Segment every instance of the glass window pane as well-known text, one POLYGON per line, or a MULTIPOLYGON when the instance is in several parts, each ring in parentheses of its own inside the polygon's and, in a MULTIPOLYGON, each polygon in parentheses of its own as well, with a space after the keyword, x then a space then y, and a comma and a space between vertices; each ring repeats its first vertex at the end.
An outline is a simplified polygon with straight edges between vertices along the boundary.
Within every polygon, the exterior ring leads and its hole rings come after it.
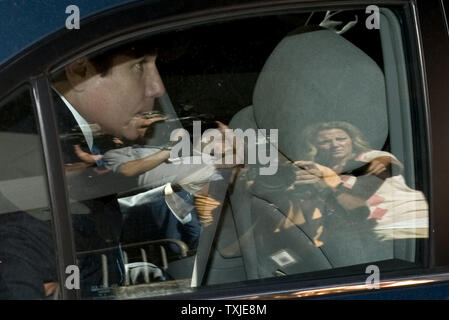
POLYGON ((399 22, 391 10, 380 8, 381 29, 368 29, 364 23, 365 11, 320 12, 270 16, 226 21, 135 40, 75 61, 53 77, 53 90, 63 152, 84 297, 112 296, 123 298, 171 295, 217 284, 249 285, 248 281, 272 278, 301 279, 365 273, 366 264, 376 264, 383 270, 417 266, 423 257, 416 253, 428 236, 428 203, 422 191, 422 178, 414 153, 421 147, 413 144, 412 104, 409 100, 407 72, 399 22))
POLYGON ((23 88, 0 103, 0 145, 2 149, 0 157, 1 168, 0 173, 0 297, 4 299, 36 299, 53 298, 57 295, 58 285, 51 219, 51 211, 49 205, 47 185, 45 175, 41 143, 37 128, 29 90, 23 88))

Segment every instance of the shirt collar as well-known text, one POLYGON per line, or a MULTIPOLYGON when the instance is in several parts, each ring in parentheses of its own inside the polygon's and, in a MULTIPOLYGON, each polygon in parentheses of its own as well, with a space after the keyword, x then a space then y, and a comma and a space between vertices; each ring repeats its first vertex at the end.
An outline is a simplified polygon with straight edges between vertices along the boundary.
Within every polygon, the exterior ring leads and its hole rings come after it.
POLYGON ((70 111, 81 130, 86 140, 88 146, 90 150, 92 150, 93 140, 93 136, 91 128, 87 121, 81 116, 78 112, 62 94, 52 86, 52 88, 58 95, 70 111))

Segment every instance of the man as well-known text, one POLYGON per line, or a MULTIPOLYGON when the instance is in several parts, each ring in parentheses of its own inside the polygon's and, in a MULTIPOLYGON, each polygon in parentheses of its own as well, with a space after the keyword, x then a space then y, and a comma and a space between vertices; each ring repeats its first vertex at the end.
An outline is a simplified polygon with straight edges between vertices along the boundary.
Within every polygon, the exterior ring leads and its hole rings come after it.
MULTIPOLYGON (((132 140, 138 137, 140 129, 151 125, 156 120, 143 117, 144 113, 152 110, 156 99, 164 94, 165 89, 156 65, 156 55, 154 51, 148 51, 144 43, 139 43, 131 47, 121 47, 92 58, 81 58, 67 65, 63 73, 55 78, 53 85, 56 111, 71 204, 71 210, 77 251, 86 251, 114 247, 106 255, 109 271, 107 282, 102 275, 102 262, 99 254, 95 257, 87 255, 79 257, 82 285, 87 291, 106 282, 120 284, 123 279, 123 263, 118 247, 121 230, 122 217, 118 206, 115 187, 124 184, 125 180, 118 181, 117 177, 105 170, 101 161, 101 155, 111 144, 110 135, 132 140)), ((56 259, 54 253, 52 232, 50 223, 37 220, 24 212, 15 214, 9 221, 3 221, 3 226, 9 231, 2 243, 10 243, 0 255, 7 258, 1 261, 0 288, 0 297, 7 299, 24 299, 44 298, 54 293, 56 286, 56 259)))
MULTIPOLYGON (((122 256, 120 250, 120 242, 135 242, 166 238, 173 238, 183 240, 192 248, 196 246, 201 228, 194 203, 194 197, 183 189, 174 191, 170 186, 143 206, 144 211, 132 207, 124 212, 117 202, 117 193, 126 192, 139 185, 137 175, 160 166, 169 158, 170 152, 162 150, 151 155, 151 160, 145 160, 144 171, 139 164, 136 174, 124 174, 120 169, 118 174, 105 165, 102 157, 107 151, 115 148, 112 137, 133 141, 144 137, 147 128, 155 122, 162 120, 161 117, 149 118, 145 116, 154 109, 156 100, 164 95, 165 88, 156 65, 156 51, 147 48, 147 42, 140 42, 130 46, 126 45, 92 58, 82 58, 68 65, 64 72, 54 83, 54 88, 57 95, 55 106, 58 119, 60 134, 68 136, 75 134, 80 137, 79 141, 63 138, 61 142, 66 170, 68 174, 69 195, 73 202, 71 209, 77 251, 95 250, 109 247, 116 248, 107 253, 107 263, 110 268, 108 284, 122 284, 124 275, 122 256), (176 212, 183 211, 187 208, 191 208, 180 216, 176 212), (80 209, 80 203, 85 210, 80 209)), ((102 277, 103 267, 98 254, 94 256, 83 256, 79 262, 84 286, 87 290, 105 282, 102 277)), ((179 247, 168 245, 172 252, 179 252, 179 247)), ((228 127, 220 123, 219 127, 223 130, 228 127)))
MULTIPOLYGON (((54 83, 55 92, 59 95, 55 102, 60 133, 72 135, 77 131, 72 129, 77 126, 80 139, 76 144, 73 139, 62 139, 62 144, 65 166, 70 175, 68 179, 69 195, 76 205, 71 205, 71 211, 77 252, 113 248, 105 253, 108 276, 106 281, 104 273, 105 262, 100 260, 99 254, 81 256, 78 262, 81 272, 85 295, 100 285, 123 284, 124 276, 123 262, 119 244, 122 234, 123 216, 117 201, 117 193, 131 189, 133 185, 132 179, 124 179, 105 168, 101 156, 112 147, 111 142, 113 137, 134 141, 141 136, 143 131, 159 118, 148 119, 144 115, 154 109, 155 100, 166 92, 156 65, 156 54, 146 48, 145 43, 138 43, 131 47, 119 48, 91 59, 82 58, 65 67, 65 74, 54 83), (79 208, 80 203, 86 209, 84 213, 79 208)), ((159 205, 148 208, 160 208, 159 212, 145 212, 142 217, 156 214, 165 215, 164 220, 172 220, 168 210, 164 211, 165 205, 160 198, 159 205)), ((167 159, 166 152, 161 151, 156 158, 155 167, 167 159)), ((140 221, 134 221, 138 226, 140 221)), ((153 237, 159 236, 154 232, 153 237)))
MULTIPOLYGON (((122 265, 119 241, 135 242, 165 238, 183 239, 192 249, 196 247, 201 227, 198 218, 193 195, 183 189, 177 190, 169 185, 150 202, 144 205, 144 213, 136 207, 123 213, 117 202, 117 193, 130 190, 134 186, 138 186, 138 175, 162 165, 170 157, 170 152, 162 150, 140 160, 130 161, 120 166, 120 170, 109 170, 101 157, 115 146, 111 146, 112 137, 133 141, 143 137, 147 128, 157 121, 163 120, 161 117, 147 118, 146 114, 154 109, 156 99, 161 97, 166 92, 156 65, 156 53, 147 49, 145 42, 140 42, 131 47, 119 48, 91 59, 83 58, 76 61, 67 66, 63 75, 54 83, 54 87, 59 96, 59 104, 56 108, 60 126, 60 133, 74 133, 70 129, 76 123, 80 129, 77 133, 85 140, 78 143, 63 140, 62 145, 66 169, 69 173, 75 168, 75 174, 71 173, 68 181, 70 197, 88 208, 89 215, 83 214, 75 205, 71 208, 77 251, 94 250, 109 247, 118 247, 118 251, 113 249, 107 259, 109 265, 122 265), (127 174, 121 170, 130 166, 131 170, 127 174)), ((98 255, 79 262, 81 271, 90 275, 84 278, 85 286, 92 287, 101 282, 98 255)), ((109 275, 109 282, 119 284, 123 282, 123 271, 120 267, 109 275)), ((201 200, 210 206, 211 202, 209 196, 203 196, 201 200)), ((222 133, 227 127, 221 123, 216 123, 222 133)), ((171 252, 179 252, 179 248, 170 245, 171 252)), ((171 169, 181 171, 179 167, 171 169)), ((213 200, 212 205, 217 206, 213 200)))
MULTIPOLYGON (((134 184, 133 180, 113 173, 105 168, 102 157, 105 152, 114 147, 114 137, 132 141, 138 138, 146 128, 160 119, 144 117, 154 108, 156 99, 165 94, 165 88, 156 65, 156 52, 148 49, 144 41, 131 45, 125 45, 93 57, 83 57, 67 65, 64 71, 54 78, 53 87, 55 101, 54 105, 57 118, 69 194, 76 249, 78 253, 77 262, 81 272, 81 287, 83 296, 88 296, 103 286, 120 285, 124 280, 124 271, 120 243, 123 232, 123 216, 117 200, 117 194, 130 189, 134 184), (99 254, 88 254, 93 250, 106 250, 102 258, 99 254), (103 272, 107 268, 107 277, 103 272)), ((13 252, 21 252, 5 263, 7 272, 0 272, 0 298, 44 298, 53 294, 57 285, 54 250, 50 223, 40 223, 24 212, 17 221, 11 222, 11 230, 22 230, 17 235, 13 234, 8 240, 15 244, 13 252)), ((154 167, 168 159, 167 151, 160 151, 154 167)))
POLYGON ((133 47, 128 50, 116 50, 106 55, 102 55, 93 59, 81 58, 67 66, 65 72, 66 78, 55 83, 55 87, 79 113, 85 119, 90 123, 100 125, 103 132, 115 136, 133 140, 139 137, 139 129, 152 124, 156 120, 144 118, 144 114, 152 110, 156 99, 164 94, 165 90, 163 83, 156 66, 156 53, 144 53, 145 47, 133 47))

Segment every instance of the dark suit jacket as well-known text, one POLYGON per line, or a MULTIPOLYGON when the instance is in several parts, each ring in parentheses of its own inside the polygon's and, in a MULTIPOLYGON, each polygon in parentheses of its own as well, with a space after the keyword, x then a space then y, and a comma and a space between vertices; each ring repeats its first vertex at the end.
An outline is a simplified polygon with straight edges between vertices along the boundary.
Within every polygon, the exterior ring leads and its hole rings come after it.
MULTIPOLYGON (((26 212, 17 211, 0 216, 0 283, 0 299, 40 299, 45 298, 44 289, 44 283, 58 281, 55 256, 53 231, 50 221, 42 221, 35 218, 26 212)), ((69 196, 71 200, 71 215, 77 252, 101 249, 112 247, 116 249, 104 251, 108 262, 108 272, 109 284, 122 282, 123 278, 122 262, 118 246, 122 228, 122 217, 117 200, 116 189, 117 185, 117 177, 97 166, 91 166, 75 174, 68 174, 66 179, 69 196)), ((54 100, 64 164, 73 163, 81 161, 74 151, 74 145, 79 144, 84 151, 89 152, 84 136, 70 111, 60 98, 54 93, 54 100)), ((77 263, 81 273, 81 289, 84 297, 94 294, 92 287, 101 286, 103 278, 101 254, 90 254, 78 255, 77 263)), ((93 141, 101 149, 107 148, 111 141, 110 137, 102 137, 93 141)), ((31 128, 30 123, 20 122, 24 128, 31 128)))
MULTIPOLYGON (((97 232, 107 243, 117 243, 120 237, 121 221, 121 214, 119 209, 115 187, 119 177, 108 171, 103 167, 94 165, 72 174, 66 173, 69 196, 72 201, 76 201, 76 204, 71 206, 72 215, 86 215, 86 207, 90 211, 95 223, 95 229, 91 232, 97 232)), ((64 164, 83 162, 76 154, 74 148, 75 145, 79 145, 86 152, 90 153, 86 140, 76 121, 70 111, 61 99, 55 96, 55 111, 57 118, 60 142, 64 164)), ((104 153, 107 149, 112 147, 112 137, 108 136, 94 137, 94 143, 100 151, 100 153, 104 153)), ((85 250, 92 246, 88 244, 88 248, 79 248, 85 250)))
MULTIPOLYGON (((67 173, 66 178, 68 191, 71 204, 72 223, 74 231, 77 252, 117 247, 120 239, 122 227, 122 216, 117 199, 117 186, 127 187, 127 181, 121 181, 119 176, 97 165, 93 165, 75 173, 67 173)), ((60 142, 64 164, 82 162, 74 151, 74 146, 79 145, 86 152, 90 153, 86 140, 71 112, 57 95, 54 100, 60 138, 60 142)), ((100 254, 78 256, 81 271, 82 283, 86 289, 84 294, 89 296, 91 286, 102 285, 101 258, 100 254)), ((110 283, 120 283, 123 279, 122 261, 118 249, 103 252, 108 256, 109 278, 110 283)), ((93 142, 102 154, 113 147, 112 137, 108 136, 95 137, 93 142)))

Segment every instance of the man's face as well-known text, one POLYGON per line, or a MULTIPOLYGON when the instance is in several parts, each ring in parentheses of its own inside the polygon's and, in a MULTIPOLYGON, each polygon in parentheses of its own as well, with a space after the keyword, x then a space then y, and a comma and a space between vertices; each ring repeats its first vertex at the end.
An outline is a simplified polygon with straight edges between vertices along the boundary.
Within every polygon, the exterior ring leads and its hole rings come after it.
POLYGON ((337 161, 347 159, 351 156, 352 152, 352 140, 348 134, 343 130, 334 128, 336 129, 323 130, 318 133, 316 140, 316 146, 320 155, 326 159, 330 161, 337 161))
POLYGON ((143 117, 143 113, 153 110, 155 99, 164 95, 165 89, 157 68, 155 55, 147 55, 140 58, 134 58, 124 55, 116 55, 112 60, 112 66, 105 76, 97 73, 87 78, 82 84, 82 90, 76 93, 77 97, 75 107, 88 122, 98 124, 104 132, 119 137, 134 140, 141 135, 142 127, 147 123, 143 117))

